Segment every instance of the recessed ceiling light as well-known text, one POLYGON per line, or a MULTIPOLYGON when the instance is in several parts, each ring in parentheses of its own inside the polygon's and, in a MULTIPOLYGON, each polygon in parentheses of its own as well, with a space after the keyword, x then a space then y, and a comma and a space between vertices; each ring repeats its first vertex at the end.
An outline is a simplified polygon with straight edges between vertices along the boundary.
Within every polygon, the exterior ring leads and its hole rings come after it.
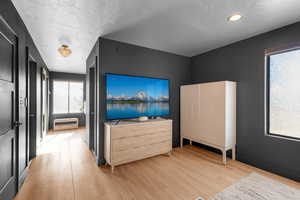
POLYGON ((242 15, 240 14, 235 14, 233 15, 232 15, 228 17, 228 21, 233 22, 240 20, 242 17, 242 15))

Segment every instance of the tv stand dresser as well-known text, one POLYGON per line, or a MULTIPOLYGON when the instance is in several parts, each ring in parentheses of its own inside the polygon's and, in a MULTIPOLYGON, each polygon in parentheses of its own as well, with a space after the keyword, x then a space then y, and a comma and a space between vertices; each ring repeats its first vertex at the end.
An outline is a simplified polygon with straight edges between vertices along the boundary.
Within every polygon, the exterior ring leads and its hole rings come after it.
POLYGON ((104 154, 106 161, 111 167, 112 173, 115 166, 143 159, 162 154, 170 154, 172 150, 172 120, 159 118, 160 119, 152 119, 142 122, 135 120, 125 120, 118 123, 113 122, 108 122, 104 123, 105 129, 104 141, 105 140, 104 154))

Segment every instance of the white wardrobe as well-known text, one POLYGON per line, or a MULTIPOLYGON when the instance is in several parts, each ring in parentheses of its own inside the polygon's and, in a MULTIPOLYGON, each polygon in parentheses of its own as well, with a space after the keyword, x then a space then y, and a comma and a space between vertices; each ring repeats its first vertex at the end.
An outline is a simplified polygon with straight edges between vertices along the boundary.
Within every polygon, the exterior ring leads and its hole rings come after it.
POLYGON ((235 160, 236 132, 236 82, 228 81, 220 81, 218 82, 213 82, 181 86, 181 103, 180 101, 181 109, 180 108, 181 115, 181 147, 184 139, 186 139, 207 145, 221 150, 223 154, 223 163, 226 164, 226 152, 232 148, 232 159, 235 160))

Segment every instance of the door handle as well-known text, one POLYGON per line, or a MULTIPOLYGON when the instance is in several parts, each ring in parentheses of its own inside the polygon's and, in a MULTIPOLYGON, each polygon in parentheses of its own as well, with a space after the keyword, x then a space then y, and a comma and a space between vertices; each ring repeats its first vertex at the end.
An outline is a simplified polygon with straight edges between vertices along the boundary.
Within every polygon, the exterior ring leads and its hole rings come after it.
POLYGON ((20 121, 16 121, 13 123, 14 127, 18 127, 22 125, 24 123, 18 122, 20 121))

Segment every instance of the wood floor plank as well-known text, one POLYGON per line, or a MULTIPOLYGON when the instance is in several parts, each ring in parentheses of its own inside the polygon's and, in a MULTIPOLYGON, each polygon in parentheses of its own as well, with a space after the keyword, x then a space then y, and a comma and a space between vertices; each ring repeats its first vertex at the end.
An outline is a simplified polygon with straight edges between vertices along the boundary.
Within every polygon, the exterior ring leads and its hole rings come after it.
POLYGON ((188 145, 183 148, 175 148, 171 156, 159 156, 119 166, 115 168, 115 173, 111 174, 109 166, 96 166, 94 158, 83 139, 84 137, 84 129, 70 131, 52 132, 39 149, 40 156, 33 160, 29 171, 29 175, 20 191, 15 199, 22 200, 110 200, 192 200, 200 196, 206 198, 214 195, 237 181, 253 172, 259 173, 280 181, 296 188, 300 189, 300 183, 272 174, 237 161, 229 160, 228 165, 224 166, 221 162, 221 155, 196 147, 188 145))

